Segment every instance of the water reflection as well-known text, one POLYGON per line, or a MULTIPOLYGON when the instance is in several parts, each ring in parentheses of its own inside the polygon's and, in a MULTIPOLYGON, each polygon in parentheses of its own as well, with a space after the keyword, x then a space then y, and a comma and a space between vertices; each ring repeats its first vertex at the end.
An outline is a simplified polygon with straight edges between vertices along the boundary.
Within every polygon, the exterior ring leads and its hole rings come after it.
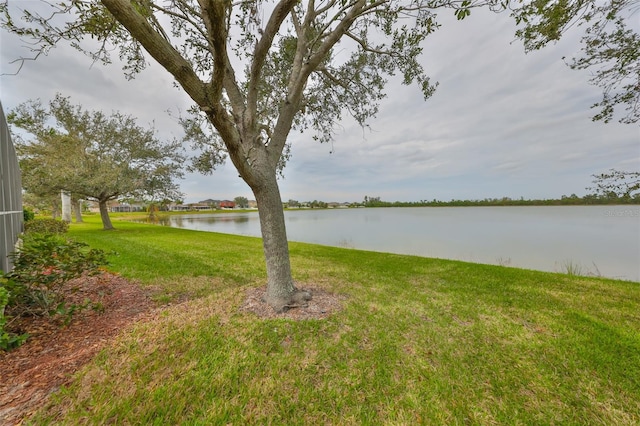
MULTIPOLYGON (((640 281, 640 208, 621 206, 573 206, 569 207, 463 207, 297 210, 285 211, 288 238, 293 241, 422 256, 453 259, 566 273, 567 268, 581 268, 583 273, 640 281)), ((170 216, 159 219, 160 224, 196 230, 260 237, 260 226, 257 212, 234 213, 170 216)))
POLYGON ((259 222, 257 212, 205 214, 198 214, 176 215, 168 216, 168 220, 161 223, 163 225, 195 230, 226 233, 242 235, 256 235, 254 231, 257 226, 259 232, 259 222))
POLYGON ((139 219, 133 219, 134 222, 148 223, 157 225, 168 226, 172 226, 170 216, 166 215, 159 215, 155 215, 146 217, 147 218, 139 219))
POLYGON ((212 217, 204 219, 206 223, 227 222, 232 222, 236 224, 240 224, 249 222, 251 218, 243 216, 227 217, 222 216, 224 217, 212 217))
POLYGON ((213 225, 217 223, 231 223, 235 225, 241 225, 250 222, 251 218, 245 214, 219 214, 217 215, 176 215, 172 216, 168 215, 157 215, 153 217, 148 217, 141 219, 131 219, 135 222, 148 223, 165 226, 171 226, 180 228, 197 229, 199 224, 204 225, 213 225))

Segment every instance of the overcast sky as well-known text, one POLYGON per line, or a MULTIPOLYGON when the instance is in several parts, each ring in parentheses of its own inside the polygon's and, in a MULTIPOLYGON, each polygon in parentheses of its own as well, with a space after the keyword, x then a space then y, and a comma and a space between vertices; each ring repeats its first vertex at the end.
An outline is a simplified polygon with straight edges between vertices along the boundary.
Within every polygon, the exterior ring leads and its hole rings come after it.
MULTIPOLYGON (((292 157, 280 182, 283 200, 361 201, 365 195, 378 196, 387 201, 478 199, 499 197, 554 198, 571 194, 584 195, 593 175, 612 169, 640 171, 640 129, 638 125, 592 122, 590 118, 596 111, 589 108, 602 97, 600 89, 589 84, 589 71, 572 71, 561 58, 578 54, 580 33, 570 33, 560 42, 541 51, 525 54, 521 43, 513 38, 515 28, 509 17, 475 10, 469 19, 459 22, 449 12, 442 28, 427 39, 422 62, 432 79, 440 83, 435 95, 425 102, 417 87, 408 87, 391 82, 377 118, 367 130, 348 120, 339 123, 333 144, 314 143, 311 134, 291 133, 292 157)), ((118 65, 92 64, 90 58, 62 45, 36 61, 27 61, 18 75, 7 75, 18 70, 12 59, 29 55, 24 42, 2 31, 0 43, 0 99, 6 114, 24 100, 40 98, 45 104, 58 92, 85 108, 107 112, 118 111, 136 116, 140 125, 154 123, 160 137, 180 137, 181 129, 166 111, 184 111, 191 105, 185 94, 173 87, 170 75, 158 66, 151 66, 133 81, 127 81, 118 65)), ((254 197, 229 163, 209 176, 190 174, 180 183, 187 203, 206 199, 231 199, 237 196, 254 197)))

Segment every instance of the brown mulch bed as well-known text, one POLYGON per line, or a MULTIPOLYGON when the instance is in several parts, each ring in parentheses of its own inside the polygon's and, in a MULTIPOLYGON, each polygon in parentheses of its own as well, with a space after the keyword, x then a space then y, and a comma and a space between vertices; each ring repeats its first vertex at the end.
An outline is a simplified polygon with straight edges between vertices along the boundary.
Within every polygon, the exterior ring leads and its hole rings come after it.
MULTIPOLYGON (((70 302, 81 303, 87 299, 101 303, 102 312, 89 309, 75 314, 70 324, 65 326, 60 322, 52 322, 50 318, 33 317, 16 319, 11 325, 12 329, 29 333, 29 338, 23 346, 9 352, 0 352, 0 426, 19 425, 30 415, 45 404, 49 396, 63 385, 70 382, 74 373, 87 363, 124 328, 135 321, 153 318, 151 314, 156 305, 151 299, 149 291, 132 282, 117 275, 106 273, 99 276, 82 278, 68 284, 76 290, 70 302)), ((307 306, 297 308, 278 314, 262 300, 265 291, 265 287, 248 290, 246 299, 240 310, 253 313, 261 318, 288 318, 294 320, 319 319, 325 318, 341 309, 344 297, 327 292, 319 288, 306 288, 314 294, 307 306)))
POLYGON ((88 309, 74 315, 70 324, 65 327, 59 318, 57 322, 45 317, 33 317, 19 318, 12 322, 11 328, 30 335, 28 341, 18 348, 9 352, 0 352, 0 425, 18 425, 30 414, 43 405, 49 395, 63 385, 70 381, 72 374, 93 358, 120 330, 154 308, 155 304, 144 290, 138 285, 116 275, 106 273, 99 276, 81 278, 66 284, 77 289, 74 293, 72 303, 82 303, 87 299, 100 303, 104 311, 88 309))

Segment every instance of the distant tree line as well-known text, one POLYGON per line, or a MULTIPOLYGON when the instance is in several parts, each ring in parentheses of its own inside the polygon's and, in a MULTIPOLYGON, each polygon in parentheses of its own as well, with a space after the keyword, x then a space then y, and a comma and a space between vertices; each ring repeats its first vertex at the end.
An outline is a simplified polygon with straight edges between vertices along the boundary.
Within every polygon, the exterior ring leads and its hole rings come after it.
POLYGON ((594 187, 585 188, 591 192, 582 197, 572 194, 568 196, 564 195, 559 199, 536 199, 530 200, 522 198, 514 199, 508 197, 498 198, 486 198, 482 200, 462 200, 440 201, 435 199, 431 201, 423 200, 412 202, 402 202, 398 201, 392 202, 383 201, 380 197, 373 197, 365 196, 362 206, 367 207, 398 207, 439 206, 531 206, 554 205, 600 205, 623 204, 640 204, 640 172, 629 172, 612 169, 605 173, 592 175, 594 187))
POLYGON ((286 208, 327 208, 330 206, 327 202, 315 200, 311 201, 300 202, 296 200, 291 199, 286 202, 282 205, 286 208))
POLYGON ((480 200, 459 200, 453 199, 449 201, 442 201, 434 199, 430 201, 426 200, 403 202, 405 201, 398 201, 390 202, 381 200, 377 197, 362 203, 364 207, 437 207, 456 206, 533 206, 556 205, 600 205, 623 204, 640 204, 640 196, 636 196, 632 198, 612 197, 606 197, 591 195, 586 195, 583 197, 578 197, 575 193, 568 196, 564 195, 559 199, 535 199, 531 200, 522 198, 518 199, 513 199, 508 197, 498 198, 487 198, 480 200))

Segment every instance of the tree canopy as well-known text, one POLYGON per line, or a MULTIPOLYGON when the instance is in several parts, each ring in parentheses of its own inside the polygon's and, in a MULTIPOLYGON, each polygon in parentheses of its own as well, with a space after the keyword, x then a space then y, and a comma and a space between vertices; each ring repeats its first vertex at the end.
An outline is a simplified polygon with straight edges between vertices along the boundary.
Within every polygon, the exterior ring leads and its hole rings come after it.
POLYGON ((88 111, 77 105, 72 105, 69 99, 58 94, 46 107, 38 100, 25 102, 9 113, 7 119, 10 124, 27 133, 16 137, 16 146, 24 178, 23 185, 27 191, 40 195, 57 194, 64 190, 86 199, 99 202, 104 229, 112 229, 107 210, 107 202, 124 197, 153 200, 180 198, 179 188, 174 179, 182 176, 183 157, 180 144, 176 141, 164 142, 157 139, 153 129, 145 129, 137 125, 135 118, 117 113, 107 116, 99 111, 88 111))
POLYGON ((238 196, 234 198, 234 201, 237 207, 242 208, 248 208, 249 206, 249 202, 247 198, 242 196, 238 196))
POLYGON ((515 35, 523 40, 527 50, 537 50, 560 39, 565 32, 574 27, 584 27, 581 53, 567 62, 572 69, 588 69, 592 72, 591 82, 603 89, 603 98, 592 106, 599 110, 592 119, 607 122, 614 118, 618 107, 625 108, 619 121, 625 123, 636 123, 640 118, 640 37, 638 33, 640 27, 637 15, 640 1, 636 0, 535 0, 523 3, 511 2, 512 13, 520 27, 515 35))

